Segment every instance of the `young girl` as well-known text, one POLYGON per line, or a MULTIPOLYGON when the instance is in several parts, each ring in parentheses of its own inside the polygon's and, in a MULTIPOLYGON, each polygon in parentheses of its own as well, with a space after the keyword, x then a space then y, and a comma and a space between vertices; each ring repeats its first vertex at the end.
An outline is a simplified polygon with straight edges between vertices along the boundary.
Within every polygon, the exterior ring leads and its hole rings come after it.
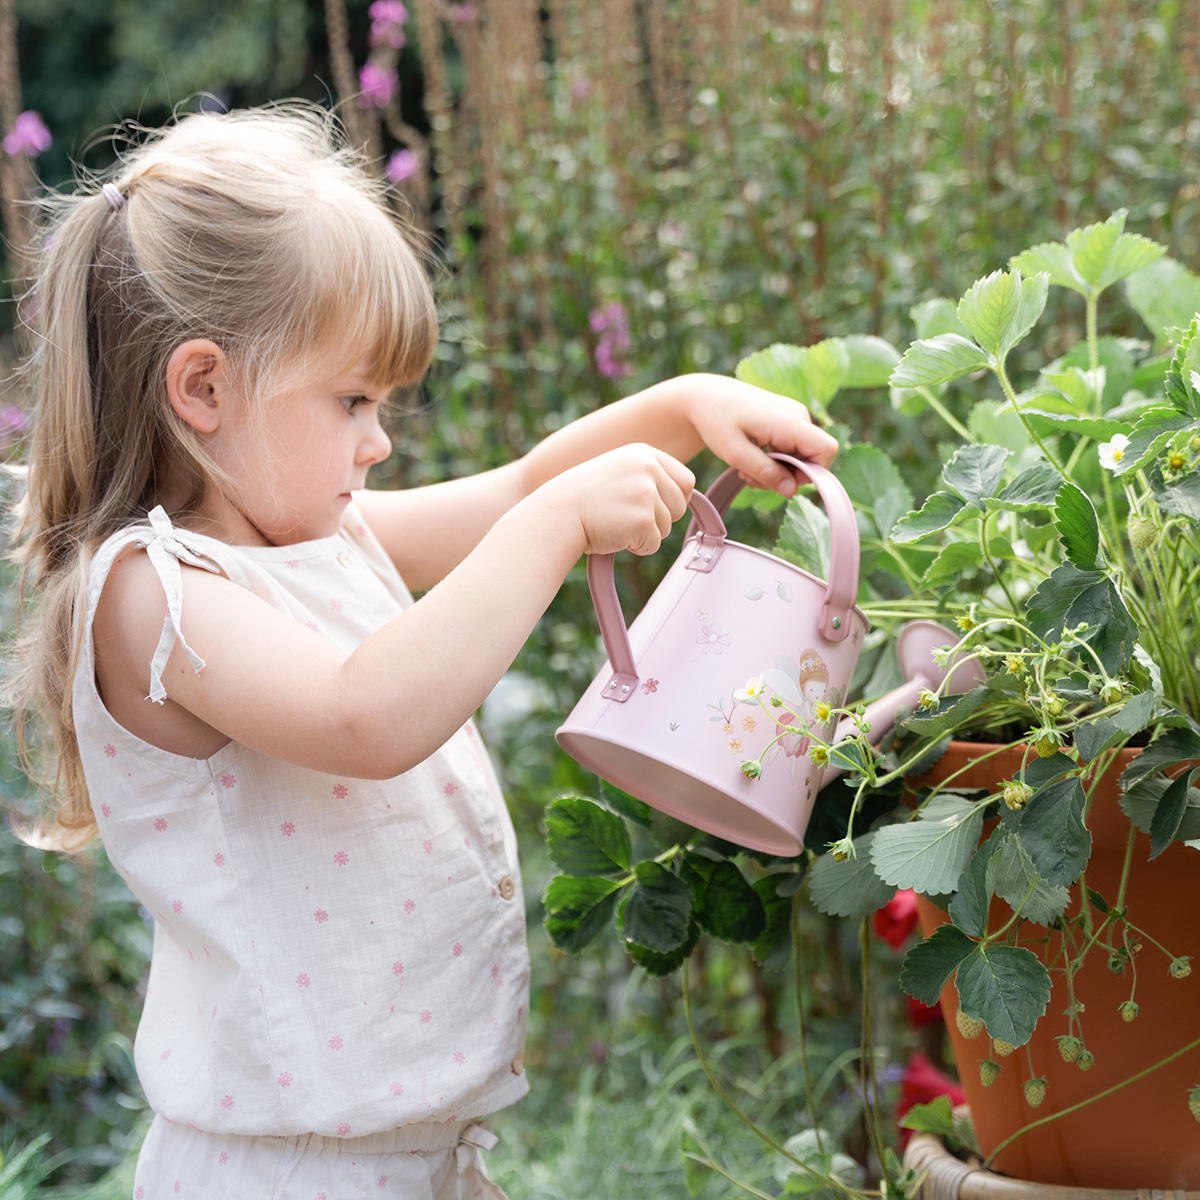
POLYGON ((420 261, 361 165, 315 112, 287 109, 186 117, 127 156, 109 182, 63 201, 37 284, 36 422, 19 522, 25 598, 38 598, 23 644, 24 704, 37 700, 58 760, 57 809, 42 820, 41 844, 75 850, 99 834, 114 865, 155 920, 153 956, 135 1062, 155 1117, 137 1165, 136 1200, 499 1196, 478 1155, 495 1140, 480 1120, 523 1095, 528 969, 515 837, 471 715, 506 670, 573 564, 585 553, 652 553, 684 509, 694 481, 684 461, 706 444, 755 483, 792 494, 796 482, 760 445, 829 462, 836 446, 798 404, 718 376, 691 376, 660 384, 571 424, 515 463, 478 476, 409 491, 363 491, 369 469, 391 451, 378 411, 389 390, 421 378, 437 341, 434 305, 420 261))

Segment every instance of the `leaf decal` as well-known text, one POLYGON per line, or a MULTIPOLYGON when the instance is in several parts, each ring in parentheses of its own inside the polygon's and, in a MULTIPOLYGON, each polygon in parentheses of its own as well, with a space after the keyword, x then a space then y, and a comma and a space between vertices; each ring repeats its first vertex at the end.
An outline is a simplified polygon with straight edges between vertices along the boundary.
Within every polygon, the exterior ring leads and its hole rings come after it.
POLYGON ((759 601, 765 594, 763 588, 752 588, 745 594, 745 598, 750 601, 759 601))
POLYGON ((777 593, 781 600, 791 603, 793 599, 793 595, 792 588, 786 582, 780 581, 777 584, 777 593))

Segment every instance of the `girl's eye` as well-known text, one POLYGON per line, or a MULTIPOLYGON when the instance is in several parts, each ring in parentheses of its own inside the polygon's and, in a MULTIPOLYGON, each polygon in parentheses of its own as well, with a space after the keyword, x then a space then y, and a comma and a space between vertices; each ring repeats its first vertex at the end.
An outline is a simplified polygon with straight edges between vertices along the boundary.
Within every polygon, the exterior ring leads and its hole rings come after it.
POLYGON ((370 398, 364 395, 341 396, 341 403, 349 414, 361 406, 371 404, 370 398))

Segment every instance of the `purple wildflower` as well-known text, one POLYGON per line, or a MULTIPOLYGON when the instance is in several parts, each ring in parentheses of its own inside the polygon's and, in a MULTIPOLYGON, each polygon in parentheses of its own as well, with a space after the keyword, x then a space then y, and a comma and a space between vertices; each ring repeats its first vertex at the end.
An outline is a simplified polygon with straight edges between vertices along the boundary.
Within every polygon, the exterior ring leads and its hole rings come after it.
POLYGON ((385 109, 395 94, 398 86, 397 72, 393 69, 382 67, 375 63, 369 62, 360 70, 359 81, 361 92, 356 102, 360 108, 378 107, 385 109))
POLYGON ((20 408, 11 404, 0 411, 0 452, 7 450, 9 446, 28 430, 29 422, 27 414, 20 408))
POLYGON ((38 113, 28 109, 17 116, 12 129, 2 142, 4 151, 11 156, 23 155, 29 157, 35 157, 50 147, 52 140, 49 132, 38 113))
POLYGON ((570 82, 570 92, 573 98, 578 100, 583 99, 589 96, 592 89, 591 82, 585 77, 581 76, 577 76, 570 82))
POLYGON ((605 378, 614 379, 631 373, 632 368, 624 359, 631 346, 631 341, 628 317, 623 306, 615 301, 593 311, 589 316, 589 326, 593 332, 599 334, 595 350, 595 362, 598 370, 605 378))
POLYGON ((463 3, 450 5, 447 14, 450 21, 463 24, 475 21, 477 11, 474 5, 463 3))
POLYGON ((398 0, 374 0, 368 11, 371 19, 370 40, 373 45, 387 45, 397 50, 404 46, 406 38, 402 28, 408 15, 405 5, 398 0))
POLYGON ((416 173, 419 163, 417 154, 409 149, 399 149, 390 156, 385 169, 387 177, 393 184, 398 184, 408 179, 416 173))

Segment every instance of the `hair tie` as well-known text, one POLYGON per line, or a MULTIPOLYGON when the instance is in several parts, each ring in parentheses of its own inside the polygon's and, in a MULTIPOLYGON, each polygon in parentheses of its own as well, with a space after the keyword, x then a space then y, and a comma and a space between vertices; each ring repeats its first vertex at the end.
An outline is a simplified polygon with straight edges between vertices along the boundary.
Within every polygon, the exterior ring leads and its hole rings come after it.
POLYGON ((112 182, 107 182, 102 185, 101 191, 113 211, 118 211, 124 206, 126 199, 122 192, 112 182))

